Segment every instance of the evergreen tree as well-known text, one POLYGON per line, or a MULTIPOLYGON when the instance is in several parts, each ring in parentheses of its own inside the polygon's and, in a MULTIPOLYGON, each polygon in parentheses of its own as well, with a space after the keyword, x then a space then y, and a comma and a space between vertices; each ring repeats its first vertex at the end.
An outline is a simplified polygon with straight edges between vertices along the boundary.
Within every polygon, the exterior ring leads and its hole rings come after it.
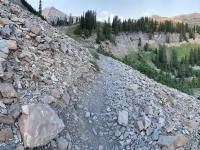
POLYGON ((159 54, 159 60, 160 64, 164 66, 165 65, 167 64, 167 55, 166 46, 160 46, 158 56, 159 54))
POLYGON ((144 46, 144 51, 148 51, 149 49, 149 44, 147 42, 144 46))
POLYGON ((38 12, 41 16, 42 14, 42 0, 39 0, 39 10, 38 12))
POLYGON ((70 14, 69 21, 69 25, 72 25, 73 23, 73 18, 71 12, 70 14))
POLYGON ((141 38, 139 38, 138 43, 138 47, 141 47, 142 45, 141 38))
POLYGON ((194 50, 192 49, 190 50, 189 61, 190 65, 194 66, 193 65, 195 64, 194 57, 194 50))
POLYGON ((102 32, 100 22, 98 22, 97 25, 97 32, 96 30, 97 34, 96 43, 100 44, 100 42, 105 40, 102 34, 102 32))
POLYGON ((115 35, 116 33, 116 35, 120 32, 121 20, 117 17, 119 16, 115 16, 113 19, 112 25, 112 29, 115 35))
POLYGON ((173 50, 171 56, 171 63, 174 68, 178 68, 178 58, 177 51, 173 50))
POLYGON ((110 23, 104 22, 103 31, 103 36, 104 36, 106 40, 111 40, 109 41, 113 40, 111 38, 111 30, 110 23))

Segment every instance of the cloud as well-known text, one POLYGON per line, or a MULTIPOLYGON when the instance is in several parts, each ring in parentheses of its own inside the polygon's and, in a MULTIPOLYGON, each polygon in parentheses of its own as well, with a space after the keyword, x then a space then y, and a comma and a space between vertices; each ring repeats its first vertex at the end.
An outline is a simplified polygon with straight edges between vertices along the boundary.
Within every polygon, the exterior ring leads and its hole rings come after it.
MULTIPOLYGON (((113 19, 116 15, 108 11, 105 10, 101 12, 97 15, 97 20, 101 22, 108 21, 109 17, 111 22, 111 24, 113 19)), ((123 17, 119 16, 118 16, 122 21, 123 19, 123 17)))
POLYGON ((152 9, 147 9, 146 11, 142 12, 142 16, 146 16, 151 17, 153 15, 158 14, 158 12, 156 10, 152 9))

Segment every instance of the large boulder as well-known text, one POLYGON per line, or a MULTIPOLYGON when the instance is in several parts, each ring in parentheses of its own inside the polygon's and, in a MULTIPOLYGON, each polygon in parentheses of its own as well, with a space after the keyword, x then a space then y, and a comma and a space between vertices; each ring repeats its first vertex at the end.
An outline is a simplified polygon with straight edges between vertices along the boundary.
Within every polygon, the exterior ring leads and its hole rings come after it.
POLYGON ((174 136, 169 136, 161 135, 159 136, 158 145, 161 145, 159 146, 167 148, 171 150, 171 149, 174 150, 177 148, 182 147, 187 144, 188 140, 188 138, 181 134, 174 136))
POLYGON ((59 149, 62 150, 68 150, 68 147, 69 143, 65 138, 61 137, 57 139, 57 144, 59 149))
POLYGON ((54 139, 63 129, 64 128, 64 124, 62 120, 60 119, 56 113, 49 105, 45 104, 29 104, 31 105, 26 105, 22 106, 22 114, 19 119, 19 122, 20 130, 23 140, 25 148, 26 147, 27 147, 31 148, 40 146, 45 145, 50 142, 50 140, 54 139))
POLYGON ((2 129, 0 132, 0 141, 6 141, 13 138, 13 133, 11 128, 4 128, 6 129, 2 129))
POLYGON ((0 39, 0 52, 5 53, 3 54, 8 54, 9 52, 9 47, 5 41, 0 39))
POLYGON ((5 98, 12 98, 17 97, 17 94, 12 84, 6 83, 0 83, 0 91, 1 95, 5 98))
POLYGON ((5 40, 5 41, 7 44, 10 50, 16 50, 17 48, 17 42, 13 40, 5 40))
POLYGON ((30 28, 30 31, 36 35, 39 35, 41 31, 41 28, 37 26, 34 26, 30 28))

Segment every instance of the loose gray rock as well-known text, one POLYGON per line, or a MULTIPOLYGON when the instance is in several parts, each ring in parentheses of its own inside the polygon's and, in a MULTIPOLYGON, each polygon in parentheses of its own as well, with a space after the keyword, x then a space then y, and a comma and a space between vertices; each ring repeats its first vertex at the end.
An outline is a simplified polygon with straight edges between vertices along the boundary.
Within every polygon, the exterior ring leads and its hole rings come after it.
POLYGON ((183 146, 187 144, 188 140, 188 138, 183 135, 179 134, 181 135, 172 136, 168 136, 160 135, 159 138, 158 143, 161 147, 165 147, 169 149, 175 149, 183 146))
POLYGON ((14 122, 14 120, 12 116, 11 116, 0 114, 0 123, 9 124, 13 124, 14 122))
POLYGON ((34 26, 30 28, 30 31, 36 35, 39 35, 41 31, 41 28, 37 26, 34 26))
POLYGON ((69 105, 70 100, 70 96, 66 90, 62 96, 62 99, 66 105, 69 105))
POLYGON ((6 141, 13 138, 13 133, 11 128, 4 128, 6 129, 2 129, 0 132, 0 141, 6 141))
POLYGON ((128 112, 125 110, 121 111, 120 110, 118 117, 118 122, 120 125, 127 126, 128 124, 128 112))
POLYGON ((10 53, 9 52, 9 47, 5 41, 0 39, 0 52, 2 52, 6 54, 10 53))
POLYGON ((13 98, 17 97, 17 94, 12 84, 4 83, 0 83, 0 92, 4 98, 13 98))
POLYGON ((68 150, 68 147, 69 143, 65 138, 61 137, 56 140, 57 142, 58 148, 61 150, 68 150))
POLYGON ((145 128, 145 127, 142 120, 140 120, 135 123, 135 127, 140 131, 144 130, 145 128))

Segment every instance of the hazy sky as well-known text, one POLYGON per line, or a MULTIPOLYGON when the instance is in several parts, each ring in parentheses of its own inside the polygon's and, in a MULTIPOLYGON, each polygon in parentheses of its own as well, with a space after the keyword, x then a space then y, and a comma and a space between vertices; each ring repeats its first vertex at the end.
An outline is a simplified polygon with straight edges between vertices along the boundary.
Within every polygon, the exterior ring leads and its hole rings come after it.
MULTIPOLYGON (((136 19, 142 16, 150 16, 154 14, 157 14, 163 16, 172 16, 180 14, 184 14, 196 12, 200 12, 200 0, 43 0, 43 8, 53 6, 62 11, 68 14, 72 13, 72 15, 80 16, 82 13, 88 10, 94 10, 97 12, 97 16, 99 20, 103 20, 104 19, 108 16, 112 16, 117 15, 124 19, 128 18, 132 18, 136 19)), ((30 3, 37 9, 38 9, 38 4, 39 0, 26 0, 30 3)))

